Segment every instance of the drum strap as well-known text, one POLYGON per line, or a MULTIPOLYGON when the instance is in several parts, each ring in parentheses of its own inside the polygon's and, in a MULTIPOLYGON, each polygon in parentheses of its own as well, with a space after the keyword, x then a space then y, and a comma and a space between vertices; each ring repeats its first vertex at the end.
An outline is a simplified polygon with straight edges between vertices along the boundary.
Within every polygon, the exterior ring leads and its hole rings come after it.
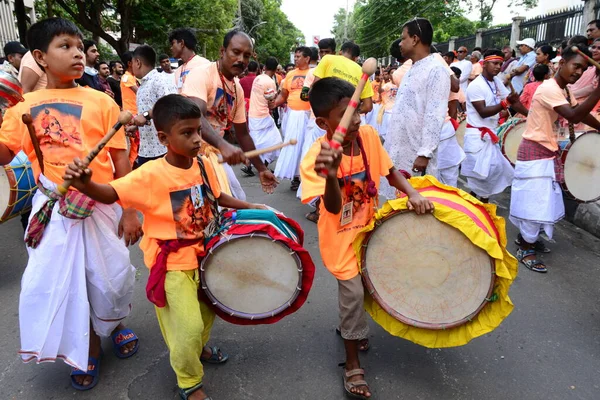
POLYGON ((205 228, 204 232, 206 237, 209 238, 213 236, 218 230, 221 224, 221 215, 219 209, 218 201, 213 192, 208 177, 202 158, 199 156, 197 159, 200 170, 201 175, 204 182, 205 194, 205 198, 207 201, 211 211, 213 218, 205 228))
MULTIPOLYGON (((574 124, 570 122, 568 124, 569 134, 569 138, 571 143, 574 143, 576 138, 574 126, 574 124)), ((569 104, 569 105, 573 104, 571 102, 571 95, 569 89, 565 86, 566 97, 569 104)))

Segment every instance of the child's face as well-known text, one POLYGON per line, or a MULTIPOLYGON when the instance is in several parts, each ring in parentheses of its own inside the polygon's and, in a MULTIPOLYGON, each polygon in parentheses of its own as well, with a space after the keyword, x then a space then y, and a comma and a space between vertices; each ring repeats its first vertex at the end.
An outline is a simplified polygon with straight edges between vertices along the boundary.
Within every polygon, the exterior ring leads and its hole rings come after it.
POLYGON ((581 76, 588 66, 587 62, 582 56, 578 55, 566 61, 562 59, 559 64, 560 66, 559 73, 560 77, 569 84, 574 84, 581 76))
MULTIPOLYGON (((318 126, 327 131, 328 138, 331 139, 341 120, 346 110, 351 99, 349 98, 343 98, 330 112, 327 118, 319 117, 316 120, 318 126)), ((344 139, 344 142, 351 142, 355 140, 361 123, 359 111, 360 105, 359 105, 353 114, 351 121, 344 139)))
POLYGON ((39 50, 34 50, 34 56, 37 62, 43 66, 47 74, 53 76, 59 80, 64 82, 80 78, 83 74, 85 65, 85 58, 83 42, 78 36, 65 34, 62 34, 54 37, 50 43, 46 52, 42 52, 39 50))
POLYGON ((167 147, 169 151, 179 155, 191 158, 195 158, 199 154, 202 141, 201 140, 201 122, 200 118, 186 119, 177 121, 171 128, 169 133, 159 132, 159 139, 163 145, 167 147))

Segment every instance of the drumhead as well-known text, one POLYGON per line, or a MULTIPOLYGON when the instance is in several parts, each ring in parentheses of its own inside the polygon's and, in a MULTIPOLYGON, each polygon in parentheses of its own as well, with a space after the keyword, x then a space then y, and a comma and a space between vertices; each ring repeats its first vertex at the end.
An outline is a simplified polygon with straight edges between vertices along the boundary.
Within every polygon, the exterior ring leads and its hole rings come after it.
POLYGON ((269 318, 287 308, 297 298, 302 282, 302 268, 300 258, 282 242, 275 241, 265 234, 254 234, 250 236, 236 236, 224 238, 215 245, 201 263, 202 286, 207 295, 214 305, 228 314, 248 319, 269 318))
POLYGON ((10 203, 11 191, 12 186, 9 180, 6 169, 4 167, 0 167, 0 220, 3 220, 5 217, 5 213, 10 203))
POLYGON ((575 142, 569 146, 564 165, 564 173, 565 183, 569 191, 576 199, 586 202, 592 202, 600 199, 600 159, 597 157, 600 152, 600 134, 591 132, 583 134, 575 140, 575 142))
POLYGON ((438 220, 432 215, 417 216, 414 212, 397 212, 386 218, 382 224, 375 228, 365 241, 367 245, 363 255, 363 279, 368 290, 379 304, 391 315, 398 320, 409 325, 430 329, 446 329, 463 324, 474 317, 485 305, 492 292, 494 281, 494 260, 483 250, 476 246, 460 231, 438 220))
POLYGON ((460 123, 456 131, 456 137, 458 142, 462 149, 463 147, 464 149, 464 139, 466 128, 467 123, 466 119, 460 123))
MULTIPOLYGON (((526 127, 526 120, 522 119, 524 120, 519 120, 510 127, 506 131, 503 138, 502 137, 503 142, 502 149, 505 156, 513 165, 516 164, 517 158, 518 149, 522 140, 522 136, 525 131, 526 127)), ((510 121, 506 123, 511 123, 510 121)))

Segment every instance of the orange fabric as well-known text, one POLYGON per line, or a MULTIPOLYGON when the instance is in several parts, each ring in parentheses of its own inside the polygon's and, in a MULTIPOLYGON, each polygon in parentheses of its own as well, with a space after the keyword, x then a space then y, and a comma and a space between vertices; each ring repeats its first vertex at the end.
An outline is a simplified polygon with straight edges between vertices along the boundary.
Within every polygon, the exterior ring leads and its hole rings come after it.
POLYGON ((22 77, 23 69, 27 68, 31 70, 37 74, 39 78, 33 90, 36 91, 41 89, 45 89, 47 85, 47 77, 45 72, 39 67, 30 51, 22 57, 18 77, 18 79, 21 83, 22 77))
POLYGON ((282 85, 289 93, 287 101, 287 105, 293 110, 301 110, 303 111, 310 110, 310 106, 309 102, 302 101, 300 97, 302 89, 304 85, 304 81, 310 69, 300 70, 296 68, 288 73, 282 85))
MULTIPOLYGON (((204 237, 204 229, 213 217, 206 199, 202 196, 205 192, 204 184, 197 161, 193 159, 193 165, 188 169, 177 168, 168 163, 165 157, 146 163, 127 175, 110 183, 117 193, 124 208, 132 207, 143 213, 144 217, 143 227, 144 235, 140 243, 140 247, 144 253, 144 260, 149 269, 153 266, 160 249, 158 241, 182 239, 199 239, 204 237)), ((167 257, 167 270, 193 270, 198 268, 197 257, 204 249, 203 241, 195 245, 183 248, 167 257)), ((210 186, 217 199, 221 194, 215 173, 208 159, 203 158, 210 186)))
POLYGON ((176 86, 179 92, 181 92, 184 83, 190 71, 198 67, 203 65, 210 64, 210 61, 207 59, 198 55, 194 55, 188 62, 183 64, 176 69, 174 73, 174 77, 176 86))
POLYGON ((133 115, 137 115, 137 105, 136 100, 137 94, 130 88, 134 87, 138 87, 137 79, 130 72, 126 71, 124 75, 121 78, 120 85, 122 94, 122 98, 123 110, 129 110, 133 115))
POLYGON ((391 111, 394 107, 395 102, 398 88, 393 82, 388 82, 383 85, 383 90, 381 94, 381 102, 383 106, 386 111, 391 111))
POLYGON ((257 76, 253 83, 251 95, 248 116, 252 118, 264 118, 270 115, 270 111, 267 100, 264 96, 265 90, 271 89, 276 92, 276 85, 273 79, 265 74, 257 76))
POLYGON ((535 81, 537 82, 532 82, 525 85, 524 89, 520 97, 520 102, 526 107, 524 108, 530 109, 532 100, 533 100, 533 96, 535 93, 538 87, 541 85, 542 81, 535 81))
POLYGON ((412 60, 408 58, 392 75, 392 82, 398 87, 400 86, 403 78, 408 71, 412 66, 412 60))
MULTIPOLYGON (((344 155, 338 173, 338 177, 342 193, 342 204, 349 202, 342 179, 344 171, 346 177, 353 175, 350 184, 352 189, 353 215, 352 221, 346 225, 341 226, 341 220, 342 212, 334 215, 326 211, 323 200, 320 206, 320 215, 318 223, 319 244, 324 265, 337 279, 344 280, 352 279, 359 273, 357 260, 352 248, 352 244, 356 236, 370 221, 378 204, 375 199, 368 199, 365 194, 366 186, 366 181, 365 167, 360 154, 353 157, 344 155)), ((383 147, 376 131, 370 125, 362 125, 359 131, 367 157, 369 163, 371 176, 378 189, 380 178, 388 175, 393 163, 383 147)), ((314 170, 315 160, 321 149, 321 141, 326 140, 324 135, 314 143, 303 160, 300 168, 302 184, 302 199, 304 203, 310 202, 313 198, 323 196, 325 192, 325 179, 318 176, 314 170)))
MULTIPOLYGON (((526 129, 522 136, 526 139, 540 143, 545 147, 553 151, 558 151, 558 127, 556 123, 559 116, 554 109, 556 107, 569 104, 566 98, 566 92, 559 87, 555 79, 551 78, 543 82, 535 91, 527 119, 526 125, 526 129)), ((577 104, 574 98, 572 100, 572 107, 577 104)))
POLYGON ((474 64, 473 64, 470 76, 469 77, 470 80, 473 80, 483 72, 483 68, 481 64, 478 62, 474 64))
MULTIPOLYGON (((5 144, 15 155, 23 149, 32 164, 36 180, 41 171, 26 125, 20 119, 25 112, 31 114, 44 160, 44 175, 56 184, 60 184, 67 164, 77 157, 82 159, 94 148, 117 121, 120 111, 118 105, 106 94, 87 87, 77 87, 70 89, 45 89, 25 94, 24 101, 7 110, 0 132, 0 143, 5 144)), ((127 142, 122 128, 92 162, 90 166, 94 172, 94 180, 99 183, 108 183, 114 179, 113 168, 108 149, 127 149, 127 142)))
POLYGON ((379 91, 380 86, 381 88, 381 82, 376 82, 378 81, 374 80, 371 83, 372 88, 373 92, 373 96, 372 99, 373 103, 377 103, 376 104, 381 102, 381 97, 379 91))

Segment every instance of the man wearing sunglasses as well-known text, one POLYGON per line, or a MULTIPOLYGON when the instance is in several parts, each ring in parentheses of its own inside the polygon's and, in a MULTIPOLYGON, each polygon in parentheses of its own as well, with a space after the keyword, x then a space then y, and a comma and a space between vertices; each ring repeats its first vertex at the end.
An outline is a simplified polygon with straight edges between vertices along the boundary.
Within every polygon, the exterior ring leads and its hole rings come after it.
POLYGON ((461 46, 457 52, 457 60, 452 63, 451 66, 458 67, 461 71, 460 86, 462 90, 466 93, 467 87, 469 83, 469 78, 471 74, 473 66, 471 62, 467 57, 468 50, 465 46, 461 46))
POLYGON ((515 67, 508 76, 516 93, 520 94, 524 87, 524 80, 526 73, 536 62, 536 55, 534 51, 535 47, 535 40, 532 38, 527 38, 521 41, 517 41, 517 48, 521 55, 515 67))

